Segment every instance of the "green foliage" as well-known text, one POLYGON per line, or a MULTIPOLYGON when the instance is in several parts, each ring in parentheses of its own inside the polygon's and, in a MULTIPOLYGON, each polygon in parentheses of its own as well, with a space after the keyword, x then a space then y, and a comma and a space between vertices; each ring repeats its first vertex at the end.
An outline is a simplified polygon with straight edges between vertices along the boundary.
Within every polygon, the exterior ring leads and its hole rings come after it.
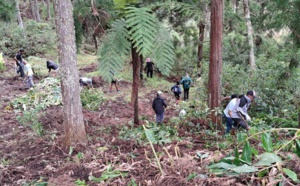
POLYGON ((107 181, 107 180, 119 177, 124 177, 128 175, 128 173, 123 171, 117 170, 113 170, 113 167, 110 165, 108 165, 106 170, 102 173, 101 177, 98 178, 93 176, 89 176, 89 179, 90 181, 98 183, 98 182, 107 181))
POLYGON ((89 110, 98 110, 100 105, 105 101, 104 95, 102 91, 99 89, 90 89, 84 88, 80 93, 81 102, 83 107, 89 110))
POLYGON ((154 144, 158 144, 162 145, 165 144, 170 143, 174 140, 179 140, 177 129, 175 127, 166 125, 159 125, 155 123, 150 123, 146 125, 147 133, 147 135, 145 132, 142 126, 140 126, 136 128, 125 126, 122 127, 119 133, 119 137, 120 139, 129 140, 135 140, 140 144, 146 144, 147 142, 147 136, 150 141, 154 144))
POLYGON ((78 179, 75 181, 75 185, 78 186, 87 186, 86 182, 84 181, 86 180, 82 180, 82 181, 79 179, 78 179))
POLYGON ((21 109, 28 110, 36 108, 39 108, 44 109, 50 106, 55 105, 60 105, 62 102, 62 98, 59 80, 54 78, 49 77, 44 79, 37 84, 36 84, 34 88, 29 90, 27 94, 19 98, 17 98, 11 102, 11 105, 16 109, 21 109), (25 107, 26 109, 23 108, 25 107))
POLYGON ((103 78, 109 81, 123 68, 125 59, 129 56, 131 47, 136 47, 139 54, 143 56, 149 56, 154 50, 158 48, 163 51, 153 53, 153 57, 157 62, 157 66, 159 67, 163 74, 168 74, 171 67, 174 61, 174 55, 172 42, 170 37, 163 35, 168 33, 164 29, 160 29, 161 26, 158 21, 152 13, 150 9, 146 8, 138 8, 130 7, 126 9, 125 16, 126 20, 122 19, 116 21, 112 24, 112 28, 109 30, 107 35, 103 41, 100 52, 101 58, 99 65, 100 74, 101 74, 103 78))
POLYGON ((283 172, 290 178, 295 182, 299 183, 299 181, 296 173, 293 171, 289 169, 285 168, 283 168, 283 172))
POLYGON ((242 152, 241 159, 248 163, 249 164, 253 163, 252 162, 252 151, 249 141, 246 141, 245 145, 242 152))
POLYGON ((264 133, 261 135, 261 139, 262 145, 263 147, 266 152, 273 152, 273 146, 271 137, 269 133, 264 133))
POLYGON ((16 13, 16 6, 15 1, 7 0, 1 0, 0 3, 0 20, 5 21, 7 22, 11 20, 16 13))
POLYGON ((24 48, 26 52, 26 55, 44 54, 47 50, 52 49, 55 47, 56 36, 55 31, 51 24, 45 23, 38 23, 32 20, 29 20, 23 23, 25 27, 24 30, 20 29, 17 25, 13 24, 0 24, 0 50, 4 53, 9 56, 14 56, 17 51, 21 48, 24 48))

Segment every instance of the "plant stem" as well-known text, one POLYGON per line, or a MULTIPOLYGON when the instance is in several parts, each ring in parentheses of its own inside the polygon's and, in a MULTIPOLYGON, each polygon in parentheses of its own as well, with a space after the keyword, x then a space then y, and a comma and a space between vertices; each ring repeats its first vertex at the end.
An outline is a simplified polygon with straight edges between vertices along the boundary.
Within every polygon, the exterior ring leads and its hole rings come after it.
MULTIPOLYGON (((160 162, 157 156, 156 152, 150 139, 148 139, 148 136, 147 138, 149 142, 153 152, 157 161, 161 174, 164 175, 164 173, 161 166, 160 162)), ((148 129, 146 129, 144 125, 143 124, 143 128, 146 133, 146 131, 148 129)))

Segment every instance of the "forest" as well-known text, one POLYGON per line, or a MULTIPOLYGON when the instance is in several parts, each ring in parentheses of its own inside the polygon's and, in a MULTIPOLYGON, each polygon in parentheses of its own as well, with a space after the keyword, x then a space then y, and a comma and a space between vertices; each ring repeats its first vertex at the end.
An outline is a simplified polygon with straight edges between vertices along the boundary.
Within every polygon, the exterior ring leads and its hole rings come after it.
POLYGON ((7 186, 122 186, 201 186, 287 186, 300 185, 300 81, 300 0, 108 0, 0 0, 0 185, 7 186))

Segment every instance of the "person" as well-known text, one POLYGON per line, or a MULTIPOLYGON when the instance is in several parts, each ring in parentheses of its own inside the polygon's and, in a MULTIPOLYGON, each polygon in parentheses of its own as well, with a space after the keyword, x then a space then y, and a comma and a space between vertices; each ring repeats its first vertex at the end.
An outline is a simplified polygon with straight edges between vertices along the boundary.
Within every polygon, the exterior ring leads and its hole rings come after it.
POLYGON ((171 91, 173 92, 176 99, 175 105, 178 105, 180 101, 181 88, 180 87, 180 82, 176 82, 176 85, 175 85, 171 87, 171 91))
MULTIPOLYGON (((55 71, 54 72, 54 73, 58 72, 59 68, 58 64, 52 61, 48 60, 46 62, 48 70, 49 70, 48 73, 49 77, 50 75, 51 70, 55 71)), ((55 77, 55 74, 54 75, 55 77)))
POLYGON ((156 123, 162 123, 164 118, 164 113, 165 109, 167 106, 163 98, 161 97, 162 93, 161 91, 157 91, 157 96, 153 101, 152 105, 152 109, 153 109, 156 115, 156 123))
POLYGON ((148 79, 149 77, 152 78, 153 76, 154 64, 149 57, 148 59, 147 57, 146 61, 146 65, 145 70, 147 74, 148 79))
POLYGON ((24 60, 22 55, 23 55, 25 51, 23 50, 25 49, 20 49, 14 58, 16 62, 17 68, 17 74, 20 74, 20 77, 24 78, 25 77, 24 70, 24 60))
POLYGON ((31 66, 27 61, 23 60, 24 66, 24 74, 26 75, 27 83, 27 87, 28 89, 34 86, 33 78, 33 74, 34 74, 32 69, 31 66))
POLYGON ((231 119, 232 111, 237 101, 237 94, 234 94, 230 96, 231 100, 228 104, 223 112, 224 118, 225 116, 226 125, 226 129, 225 134, 229 133, 231 129, 233 124, 233 120, 231 119))
POLYGON ((110 87, 109 91, 112 92, 112 89, 113 85, 114 85, 117 91, 118 92, 119 92, 118 83, 117 85, 118 81, 115 77, 114 79, 112 79, 110 86, 110 87))
POLYGON ((241 97, 236 103, 232 111, 231 117, 234 122, 234 126, 239 127, 241 127, 240 126, 248 131, 250 130, 250 126, 247 123, 247 121, 251 121, 251 119, 247 112, 252 102, 256 96, 256 92, 253 90, 249 90, 246 95, 241 96, 241 97))
POLYGON ((92 81, 92 79, 90 78, 85 77, 81 77, 79 81, 81 87, 87 86, 89 88, 93 88, 92 81))
POLYGON ((184 76, 180 83, 181 84, 183 85, 184 93, 184 101, 188 100, 189 98, 189 92, 190 86, 192 83, 192 81, 188 74, 186 74, 185 78, 184 76))

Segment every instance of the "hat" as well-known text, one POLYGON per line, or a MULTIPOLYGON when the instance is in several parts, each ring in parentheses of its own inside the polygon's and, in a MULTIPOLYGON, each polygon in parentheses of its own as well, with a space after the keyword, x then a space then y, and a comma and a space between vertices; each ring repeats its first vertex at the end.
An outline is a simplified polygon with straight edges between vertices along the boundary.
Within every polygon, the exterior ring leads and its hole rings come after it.
POLYGON ((247 95, 253 96, 255 99, 256 95, 256 92, 253 90, 249 90, 247 93, 247 95))
POLYGON ((146 62, 150 62, 151 60, 152 59, 148 58, 147 57, 146 62))
POLYGON ((23 50, 22 48, 18 51, 23 52, 24 52, 24 48, 23 50))
POLYGON ((163 93, 161 91, 157 91, 157 94, 160 95, 163 93))

